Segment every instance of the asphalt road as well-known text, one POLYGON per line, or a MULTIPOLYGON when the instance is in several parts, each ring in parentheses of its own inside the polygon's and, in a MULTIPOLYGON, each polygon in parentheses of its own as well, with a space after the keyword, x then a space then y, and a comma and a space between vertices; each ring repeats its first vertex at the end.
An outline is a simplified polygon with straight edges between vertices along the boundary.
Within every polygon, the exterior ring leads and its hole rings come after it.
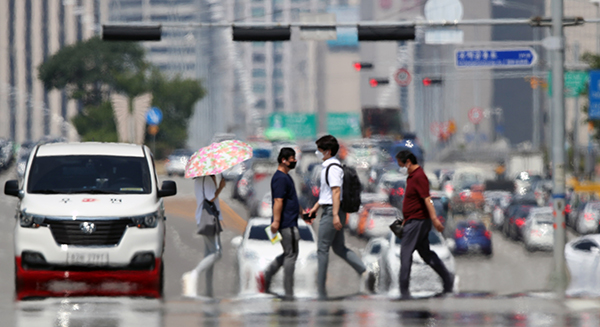
MULTIPOLYGON (((0 201, 0 258, 4 264, 0 266, 0 315, 3 326, 199 326, 259 326, 268 325, 363 326, 400 324, 404 326, 431 325, 485 325, 584 325, 589 322, 600 323, 600 300, 574 300, 562 302, 549 299, 544 292, 515 297, 510 294, 549 290, 552 261, 552 253, 526 253, 521 244, 506 240, 498 233, 493 234, 494 254, 490 259, 480 256, 457 257, 456 261, 457 273, 460 277, 460 294, 449 298, 397 302, 383 296, 358 296, 358 278, 351 268, 334 255, 331 255, 328 288, 330 295, 344 300, 326 302, 310 301, 286 303, 258 296, 252 299, 238 299, 235 292, 234 252, 230 244, 232 238, 241 234, 248 212, 244 206, 229 198, 232 185, 228 185, 222 197, 226 229, 222 235, 223 257, 215 268, 215 300, 191 299, 181 297, 180 277, 183 273, 193 268, 203 256, 203 247, 200 237, 194 234, 195 228, 194 216, 195 202, 191 181, 175 178, 178 184, 179 194, 165 201, 168 225, 165 258, 165 301, 122 298, 80 298, 14 302, 13 246, 12 229, 15 223, 14 215, 16 199, 2 195, 0 201)), ((349 247, 358 252, 367 242, 348 235, 347 242, 349 247)), ((1 184, 15 175, 11 172, 5 172, 0 175, 1 184)), ((204 284, 199 282, 199 295, 204 291, 204 284)))

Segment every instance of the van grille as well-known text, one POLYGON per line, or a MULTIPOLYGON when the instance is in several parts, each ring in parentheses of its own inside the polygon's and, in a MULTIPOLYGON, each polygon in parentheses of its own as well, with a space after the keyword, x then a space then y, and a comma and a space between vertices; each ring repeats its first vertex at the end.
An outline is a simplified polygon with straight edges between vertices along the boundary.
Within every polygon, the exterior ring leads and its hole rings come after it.
POLYGON ((120 241, 128 225, 132 223, 131 219, 102 219, 86 220, 80 218, 76 220, 53 220, 45 219, 44 223, 48 225, 55 240, 59 244, 89 246, 104 246, 117 245, 120 241), (93 223, 96 230, 89 234, 82 231, 81 224, 85 222, 93 223))

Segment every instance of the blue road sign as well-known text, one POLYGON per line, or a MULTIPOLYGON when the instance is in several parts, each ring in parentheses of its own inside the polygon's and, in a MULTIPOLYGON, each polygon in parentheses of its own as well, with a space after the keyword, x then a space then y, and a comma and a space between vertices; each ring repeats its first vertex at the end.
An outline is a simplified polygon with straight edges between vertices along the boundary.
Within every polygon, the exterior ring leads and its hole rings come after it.
POLYGON ((519 49, 477 49, 455 50, 455 64, 457 68, 507 68, 530 67, 537 61, 537 55, 534 49, 530 48, 523 48, 519 49))
POLYGON ((155 107, 151 107, 147 112, 146 116, 146 120, 148 125, 159 125, 162 120, 163 116, 162 112, 159 108, 155 107))
POLYGON ((588 118, 591 120, 600 120, 600 70, 593 70, 589 72, 589 107, 588 118))

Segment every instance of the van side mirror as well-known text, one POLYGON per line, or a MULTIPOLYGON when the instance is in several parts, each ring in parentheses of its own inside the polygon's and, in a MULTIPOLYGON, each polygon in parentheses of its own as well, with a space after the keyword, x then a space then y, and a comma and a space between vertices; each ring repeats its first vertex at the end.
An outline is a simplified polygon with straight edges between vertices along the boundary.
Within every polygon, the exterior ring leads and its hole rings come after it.
POLYGON ((7 195, 19 197, 20 193, 19 185, 17 180, 9 180, 5 182, 4 193, 7 195))
POLYGON ((163 181, 162 185, 160 190, 158 190, 157 194, 159 198, 165 197, 172 196, 177 194, 177 187, 175 182, 173 181, 163 181))

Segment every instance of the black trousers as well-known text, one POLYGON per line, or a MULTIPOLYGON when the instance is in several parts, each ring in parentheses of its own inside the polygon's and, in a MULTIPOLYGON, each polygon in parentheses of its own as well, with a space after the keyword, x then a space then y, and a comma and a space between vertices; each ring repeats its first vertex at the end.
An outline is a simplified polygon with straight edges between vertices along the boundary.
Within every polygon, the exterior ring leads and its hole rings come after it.
POLYGON ((431 251, 428 237, 432 226, 431 219, 411 219, 406 221, 404 228, 403 236, 401 240, 401 256, 400 279, 400 292, 402 297, 406 297, 410 296, 409 285, 413 252, 417 250, 423 261, 433 268, 434 271, 441 277, 444 284, 444 291, 448 292, 452 291, 453 278, 442 261, 435 252, 431 251))

